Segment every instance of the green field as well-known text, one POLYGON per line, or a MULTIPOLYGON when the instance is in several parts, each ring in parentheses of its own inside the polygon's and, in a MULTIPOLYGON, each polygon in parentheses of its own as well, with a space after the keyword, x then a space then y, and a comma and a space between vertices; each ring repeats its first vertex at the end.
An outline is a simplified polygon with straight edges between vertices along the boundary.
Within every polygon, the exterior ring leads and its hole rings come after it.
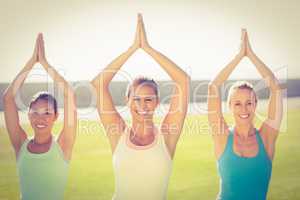
MULTIPOLYGON (((215 199, 218 192, 218 177, 212 147, 212 142, 210 137, 207 132, 207 120, 205 116, 188 116, 185 125, 184 131, 177 148, 172 175, 170 181, 168 195, 168 199, 175 200, 210 200, 215 199)), ((81 120, 79 124, 78 135, 74 150, 73 157, 70 168, 70 173, 65 195, 65 199, 72 200, 106 200, 111 199, 114 188, 114 181, 112 168, 111 153, 107 140, 98 122, 94 122, 81 120)), ((296 200, 300 198, 300 110, 289 110, 287 120, 287 131, 280 134, 277 145, 276 154, 273 164, 273 172, 268 195, 268 200, 296 200)), ((11 148, 5 128, 0 128, 0 200, 14 200, 18 199, 19 193, 18 179, 16 173, 16 164, 12 148, 11 148)), ((60 130, 61 126, 59 123, 55 128, 55 133, 60 130)), ((28 126, 24 126, 27 132, 32 132, 28 126)))

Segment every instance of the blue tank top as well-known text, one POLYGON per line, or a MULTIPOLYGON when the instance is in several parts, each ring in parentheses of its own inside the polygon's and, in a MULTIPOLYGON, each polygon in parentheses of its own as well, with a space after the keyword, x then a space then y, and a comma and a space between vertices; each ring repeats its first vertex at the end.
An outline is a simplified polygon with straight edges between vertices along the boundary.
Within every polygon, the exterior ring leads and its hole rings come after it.
POLYGON ((268 156, 266 151, 262 140, 258 131, 256 129, 256 140, 258 144, 259 150, 256 156, 248 158, 238 156, 233 150, 233 133, 231 130, 230 132, 224 152, 218 161, 218 169, 220 177, 220 191, 217 200, 265 200, 267 195, 268 187, 271 175, 272 169, 272 163, 268 156))

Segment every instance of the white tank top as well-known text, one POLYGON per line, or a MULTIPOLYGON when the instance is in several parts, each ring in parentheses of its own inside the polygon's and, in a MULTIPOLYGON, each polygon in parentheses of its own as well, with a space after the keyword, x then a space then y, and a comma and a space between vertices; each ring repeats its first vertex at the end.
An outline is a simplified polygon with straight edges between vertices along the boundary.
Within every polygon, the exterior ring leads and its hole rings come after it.
POLYGON ((172 160, 164 141, 164 136, 158 131, 156 131, 155 138, 151 144, 144 146, 138 146, 132 143, 129 138, 130 132, 127 127, 119 140, 113 155, 113 165, 115 177, 115 192, 113 200, 165 200, 167 195, 167 191, 169 179, 172 169, 172 160))

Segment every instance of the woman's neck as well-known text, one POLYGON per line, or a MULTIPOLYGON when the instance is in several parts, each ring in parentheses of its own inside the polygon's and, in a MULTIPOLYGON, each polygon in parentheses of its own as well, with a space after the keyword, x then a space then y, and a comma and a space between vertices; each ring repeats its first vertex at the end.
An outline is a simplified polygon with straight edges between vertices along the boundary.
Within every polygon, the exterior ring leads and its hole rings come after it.
POLYGON ((52 134, 46 134, 38 133, 40 134, 35 134, 34 138, 33 139, 34 144, 38 144, 37 145, 48 143, 51 142, 52 138, 52 134))
POLYGON ((152 120, 145 120, 144 123, 133 121, 132 126, 132 130, 134 133, 135 134, 140 137, 144 137, 148 135, 153 133, 154 131, 153 132, 154 126, 154 124, 152 120))
POLYGON ((253 134, 254 127, 253 124, 244 124, 242 125, 235 125, 234 132, 240 136, 241 138, 246 139, 253 134))

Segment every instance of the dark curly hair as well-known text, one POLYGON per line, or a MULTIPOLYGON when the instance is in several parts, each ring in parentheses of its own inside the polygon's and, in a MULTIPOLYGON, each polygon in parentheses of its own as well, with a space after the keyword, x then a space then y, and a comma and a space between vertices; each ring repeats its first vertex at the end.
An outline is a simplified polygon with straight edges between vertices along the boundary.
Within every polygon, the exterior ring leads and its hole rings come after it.
POLYGON ((58 110, 57 106, 57 102, 55 98, 52 94, 48 93, 49 92, 41 91, 43 92, 39 92, 34 95, 29 105, 29 109, 31 108, 33 104, 37 103, 39 100, 43 100, 46 101, 53 106, 55 114, 57 114, 58 110))

